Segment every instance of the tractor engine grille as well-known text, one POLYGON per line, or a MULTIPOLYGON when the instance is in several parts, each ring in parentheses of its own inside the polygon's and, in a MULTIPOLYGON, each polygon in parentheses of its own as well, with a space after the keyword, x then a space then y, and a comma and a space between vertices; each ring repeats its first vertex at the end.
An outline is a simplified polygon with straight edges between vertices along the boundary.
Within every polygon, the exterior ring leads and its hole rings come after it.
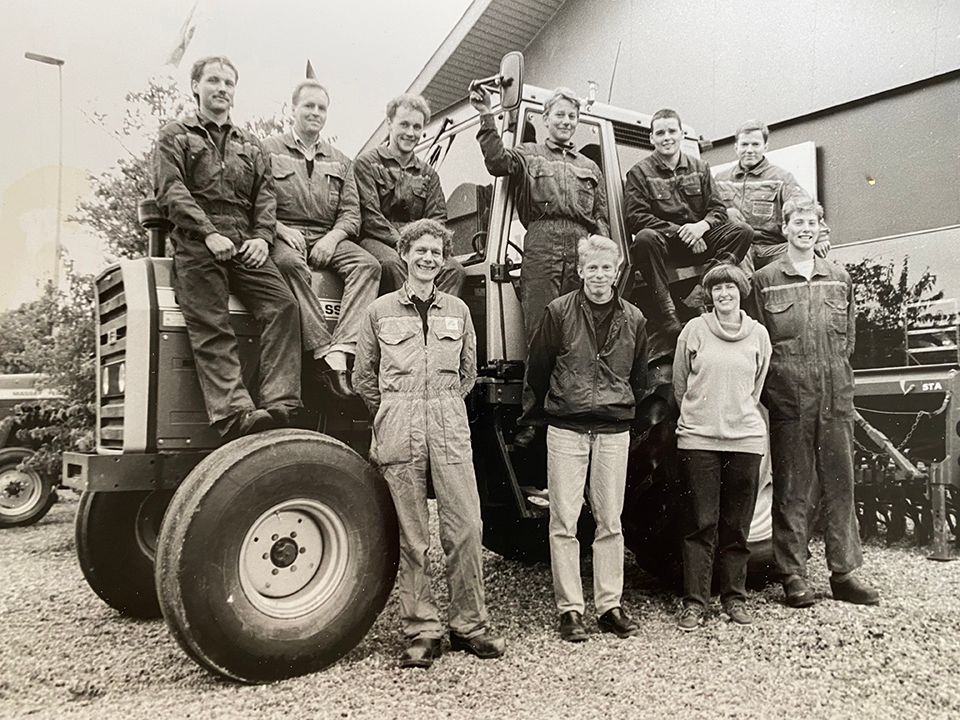
POLYGON ((127 309, 121 268, 114 268, 98 278, 96 285, 97 312, 98 400, 98 446, 103 449, 123 450, 124 430, 124 400, 126 373, 127 309))

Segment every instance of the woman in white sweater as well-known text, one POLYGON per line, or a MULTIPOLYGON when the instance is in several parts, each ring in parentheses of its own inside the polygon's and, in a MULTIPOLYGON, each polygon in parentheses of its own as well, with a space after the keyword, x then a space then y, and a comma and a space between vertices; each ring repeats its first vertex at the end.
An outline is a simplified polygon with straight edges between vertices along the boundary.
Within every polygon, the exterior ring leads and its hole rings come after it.
POLYGON ((767 430, 761 413, 760 396, 772 351, 767 329, 741 311, 741 298, 750 293, 747 275, 735 265, 719 264, 706 273, 701 284, 712 300, 713 309, 688 323, 679 336, 673 370, 674 393, 680 408, 677 437, 680 468, 688 494, 687 531, 683 540, 684 598, 677 625, 684 630, 694 630, 702 623, 710 597, 715 551, 718 555, 720 595, 724 611, 733 622, 747 625, 753 620, 744 603, 748 552, 747 541, 757 494, 760 462, 767 445, 767 430))

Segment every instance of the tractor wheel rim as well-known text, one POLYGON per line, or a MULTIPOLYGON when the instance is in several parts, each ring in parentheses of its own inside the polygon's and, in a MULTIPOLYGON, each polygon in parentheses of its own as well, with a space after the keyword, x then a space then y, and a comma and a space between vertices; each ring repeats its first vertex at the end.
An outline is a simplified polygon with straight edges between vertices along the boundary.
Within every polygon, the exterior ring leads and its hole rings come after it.
POLYGON ((0 515, 7 515, 12 516, 21 514, 24 510, 33 506, 40 500, 43 492, 42 482, 36 473, 19 471, 15 468, 9 468, 0 472, 0 515))
POLYGON ((241 588, 249 602, 262 613, 277 618, 296 618, 309 614, 325 603, 336 590, 346 575, 349 556, 348 534, 340 516, 326 504, 312 499, 293 499, 277 504, 259 516, 252 524, 242 541, 239 557, 239 576, 241 588))

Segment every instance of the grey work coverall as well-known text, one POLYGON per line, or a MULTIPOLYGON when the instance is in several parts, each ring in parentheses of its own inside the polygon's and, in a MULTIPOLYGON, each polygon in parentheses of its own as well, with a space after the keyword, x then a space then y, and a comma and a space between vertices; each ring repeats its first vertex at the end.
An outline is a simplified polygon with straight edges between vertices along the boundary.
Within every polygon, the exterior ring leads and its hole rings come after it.
POLYGON ((429 309, 427 333, 404 284, 400 289, 376 299, 360 332, 352 382, 374 416, 371 460, 379 465, 388 483, 396 507, 400 529, 401 555, 398 584, 403 631, 408 638, 439 638, 443 631, 430 588, 430 573, 427 557, 429 542, 426 475, 429 464, 439 512, 441 542, 446 559, 450 601, 448 616, 451 630, 468 638, 484 631, 487 619, 482 580, 481 535, 482 525, 464 397, 476 381, 476 337, 467 306, 459 299, 438 290, 429 309))
POLYGON ((853 453, 853 413, 854 377, 849 359, 854 349, 856 316, 852 284, 848 273, 835 263, 816 257, 810 281, 797 272, 788 257, 784 256, 753 274, 752 314, 767 327, 772 345, 772 356, 761 399, 769 411, 774 498, 772 511, 774 559, 783 575, 805 575, 810 508, 821 498, 825 522, 826 561, 832 573, 848 573, 862 565, 862 553, 855 511, 853 453))

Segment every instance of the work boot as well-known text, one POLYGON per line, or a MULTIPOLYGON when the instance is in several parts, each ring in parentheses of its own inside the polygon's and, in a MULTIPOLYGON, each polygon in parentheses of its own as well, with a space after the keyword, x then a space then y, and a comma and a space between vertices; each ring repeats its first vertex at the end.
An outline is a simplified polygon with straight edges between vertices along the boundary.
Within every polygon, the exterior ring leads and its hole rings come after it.
POLYGON ((839 601, 862 605, 877 605, 880 601, 880 592, 852 575, 841 581, 831 576, 830 582, 833 599, 839 601))
POLYGON ((622 639, 639 635, 640 629, 636 622, 623 612, 622 608, 616 607, 605 612, 598 619, 598 626, 601 632, 610 632, 622 639))
POLYGON ((238 438, 276 428, 277 424, 273 417, 265 409, 254 409, 241 412, 231 418, 226 425, 226 429, 221 433, 224 443, 229 442, 238 438))
POLYGON ((415 668, 428 669, 432 665, 434 660, 443 655, 440 638, 415 638, 400 656, 399 664, 400 668, 415 668))
POLYGON ((451 631, 449 635, 451 650, 468 652, 481 659, 494 659, 503 655, 505 651, 505 642, 502 638, 496 637, 485 631, 473 636, 467 637, 451 631))
POLYGON ((783 586, 786 606, 793 608, 803 608, 811 606, 816 603, 816 597, 805 579, 797 575, 790 575, 783 580, 783 586))
POLYGON ((585 641, 588 637, 587 632, 583 624, 581 613, 574 611, 569 611, 561 614, 559 624, 559 631, 562 640, 573 643, 577 643, 585 641))
POLYGON ((330 391, 334 395, 342 399, 349 399, 357 396, 353 388, 349 372, 345 370, 338 370, 328 369, 323 372, 321 377, 323 383, 330 391))

